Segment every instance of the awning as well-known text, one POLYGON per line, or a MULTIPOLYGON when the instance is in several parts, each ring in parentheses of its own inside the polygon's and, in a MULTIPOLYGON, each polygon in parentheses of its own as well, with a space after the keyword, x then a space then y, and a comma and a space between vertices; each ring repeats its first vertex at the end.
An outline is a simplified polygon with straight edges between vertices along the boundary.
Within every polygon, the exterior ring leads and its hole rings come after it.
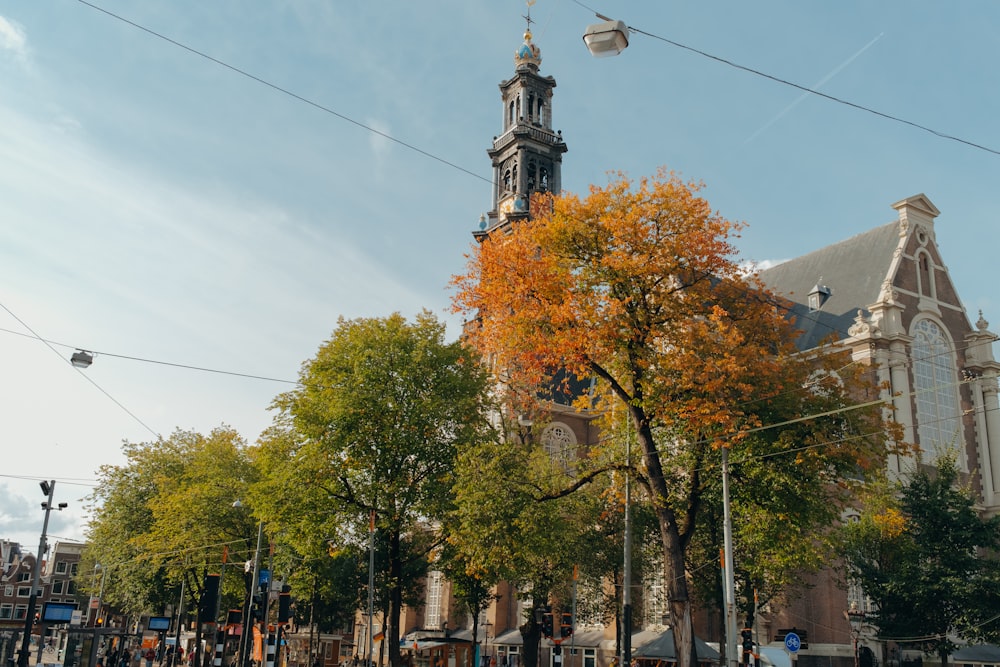
POLYGON ((401 640, 400 645, 401 649, 408 649, 417 651, 421 651, 443 646, 444 642, 432 640, 415 640, 408 642, 401 640))
POLYGON ((952 662, 981 663, 1000 663, 1000 647, 988 644, 982 645, 971 645, 963 647, 951 654, 952 662))
MULTIPOLYGON (((664 632, 660 633, 658 637, 641 645, 633 652, 633 656, 640 659, 669 660, 676 660, 676 652, 674 644, 673 631, 669 629, 664 632)), ((712 648, 702 640, 696 637, 694 639, 696 654, 699 662, 717 662, 720 656, 719 652, 712 648)))

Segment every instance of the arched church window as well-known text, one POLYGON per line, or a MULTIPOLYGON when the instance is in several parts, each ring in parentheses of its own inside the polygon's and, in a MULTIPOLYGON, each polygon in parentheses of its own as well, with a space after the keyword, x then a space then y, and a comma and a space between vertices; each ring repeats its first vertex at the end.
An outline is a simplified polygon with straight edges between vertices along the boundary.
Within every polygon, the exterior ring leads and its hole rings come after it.
POLYGON ((964 452, 961 445, 956 363, 953 344, 944 331, 931 319, 922 319, 913 326, 912 364, 914 379, 914 398, 917 410, 917 432, 920 446, 924 453, 926 463, 931 463, 944 453, 958 446, 958 463, 961 470, 966 471, 964 452))
POLYGON ((542 167, 539 171, 539 189, 544 192, 549 191, 549 175, 547 167, 542 167))
POLYGON ((515 118, 515 103, 513 100, 509 102, 508 115, 508 126, 513 125, 515 118))
POLYGON ((504 171, 503 176, 503 192, 511 192, 511 171, 509 168, 504 171))
POLYGON ((527 189, 529 192, 535 190, 536 185, 537 163, 535 159, 529 159, 527 166, 527 189))
POLYGON ((516 105, 518 110, 517 115, 517 120, 519 120, 523 117, 523 113, 521 108, 522 104, 521 96, 517 94, 516 101, 516 105))
POLYGON ((533 93, 528 95, 527 116, 528 121, 532 121, 534 117, 534 113, 535 97, 533 93))
POLYGON ((565 465, 573 458, 577 440, 574 432, 567 424, 560 422, 552 422, 545 429, 541 437, 541 441, 547 453, 555 460, 565 465))
POLYGON ((519 186, 518 173, 518 167, 516 163, 512 166, 512 191, 517 191, 521 188, 519 186))
POLYGON ((540 96, 537 100, 537 118, 539 122, 544 124, 544 119, 543 115, 544 103, 543 99, 540 96))

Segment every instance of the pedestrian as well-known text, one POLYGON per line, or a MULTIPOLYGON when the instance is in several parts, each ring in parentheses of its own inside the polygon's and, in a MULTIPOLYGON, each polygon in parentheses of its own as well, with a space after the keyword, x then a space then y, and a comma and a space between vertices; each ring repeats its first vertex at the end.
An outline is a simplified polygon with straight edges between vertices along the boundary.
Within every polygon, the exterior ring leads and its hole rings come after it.
POLYGON ((119 667, 130 667, 131 659, 131 655, 129 649, 123 648, 120 656, 119 667))
POLYGON ((155 651, 152 646, 148 647, 143 656, 146 662, 146 667, 152 667, 156 655, 155 651))

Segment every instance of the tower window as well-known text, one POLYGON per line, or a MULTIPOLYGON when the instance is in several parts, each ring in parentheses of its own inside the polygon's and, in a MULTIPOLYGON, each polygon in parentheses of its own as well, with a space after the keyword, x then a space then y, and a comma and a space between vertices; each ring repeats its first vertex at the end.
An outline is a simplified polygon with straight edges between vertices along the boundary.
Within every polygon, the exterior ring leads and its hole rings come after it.
POLYGON ((534 94, 530 94, 528 98, 527 118, 530 121, 534 119, 534 115, 535 99, 534 94))
POLYGON ((508 126, 513 125, 515 118, 515 103, 512 99, 509 104, 508 117, 508 126))

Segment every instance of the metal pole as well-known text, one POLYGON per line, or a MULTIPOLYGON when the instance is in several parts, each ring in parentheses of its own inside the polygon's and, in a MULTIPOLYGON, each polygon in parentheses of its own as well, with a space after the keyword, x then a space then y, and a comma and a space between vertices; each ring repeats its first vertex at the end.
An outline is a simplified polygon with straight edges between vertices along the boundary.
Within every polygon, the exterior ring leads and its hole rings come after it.
POLYGON ((726 661, 728 666, 733 667, 739 663, 737 643, 737 618, 735 602, 735 593, 733 541, 729 483, 729 448, 724 446, 721 453, 722 459, 723 502, 724 516, 724 576, 726 624, 726 661))
POLYGON ((374 604, 374 579, 375 557, 375 512, 373 508, 370 514, 370 534, 369 547, 370 555, 369 560, 368 605, 368 662, 366 667, 371 667, 374 649, 373 626, 374 604))
POLYGON ((263 535, 263 522, 259 522, 256 548, 253 563, 251 580, 241 624, 241 640, 239 644, 238 666, 243 667, 249 662, 251 629, 250 616, 254 594, 258 587, 260 552, 263 535))
MULTIPOLYGON (((631 645, 632 623, 631 592, 632 539, 631 513, 630 509, 631 499, 630 470, 626 470, 625 486, 624 529, 624 553, 622 598, 623 602, 622 621, 622 654, 620 663, 622 667, 628 667, 631 663, 631 645)), ((626 452, 627 466, 631 466, 631 430, 628 431, 626 443, 626 452)))
POLYGON ((30 637, 37 605, 38 589, 40 581, 40 573, 42 560, 47 550, 46 534, 54 496, 55 480, 50 480, 47 484, 43 481, 42 489, 48 492, 47 502, 43 506, 45 511, 42 531, 33 570, 33 580, 26 615, 24 633, 17 663, 19 667, 27 667, 30 649, 30 637))

